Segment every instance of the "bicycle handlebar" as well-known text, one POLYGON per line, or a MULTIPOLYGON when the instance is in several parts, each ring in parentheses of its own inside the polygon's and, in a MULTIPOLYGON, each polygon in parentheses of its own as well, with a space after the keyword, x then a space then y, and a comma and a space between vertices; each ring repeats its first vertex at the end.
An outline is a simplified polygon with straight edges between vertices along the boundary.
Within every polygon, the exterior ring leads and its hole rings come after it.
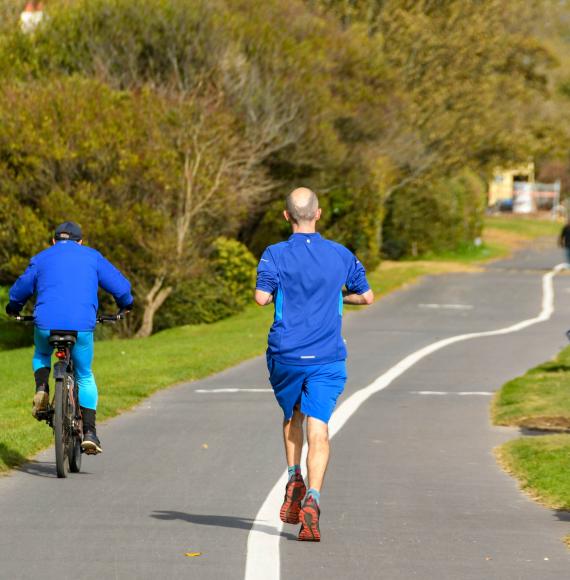
POLYGON ((97 323, 114 323, 125 318, 125 314, 123 311, 119 311, 117 314, 109 315, 101 315, 97 317, 97 323))
MULTIPOLYGON (((125 318, 125 313, 121 311, 116 314, 110 315, 101 315, 96 318, 97 323, 112 323, 116 322, 125 318)), ((21 322, 35 322, 35 316, 21 315, 11 317, 16 321, 21 322)))

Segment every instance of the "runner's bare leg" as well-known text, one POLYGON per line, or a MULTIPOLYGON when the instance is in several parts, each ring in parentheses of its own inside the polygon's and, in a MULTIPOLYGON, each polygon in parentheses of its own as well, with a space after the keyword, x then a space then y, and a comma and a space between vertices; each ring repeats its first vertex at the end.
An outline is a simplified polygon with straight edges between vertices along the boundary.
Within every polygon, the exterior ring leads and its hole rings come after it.
POLYGON ((283 422, 283 431, 286 457, 288 466, 300 465, 304 437, 303 424, 305 416, 296 408, 295 408, 291 419, 283 422))
POLYGON ((329 440, 328 425, 322 421, 312 417, 308 417, 307 422, 307 429, 308 451, 307 463, 309 487, 314 489, 320 492, 327 467, 330 453, 329 440))

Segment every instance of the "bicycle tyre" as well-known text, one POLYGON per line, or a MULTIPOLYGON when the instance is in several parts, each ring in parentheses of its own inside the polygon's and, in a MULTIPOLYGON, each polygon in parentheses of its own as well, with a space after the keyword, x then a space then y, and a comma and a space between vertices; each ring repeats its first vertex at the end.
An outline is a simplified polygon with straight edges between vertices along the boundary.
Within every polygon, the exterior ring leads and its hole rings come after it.
POLYGON ((81 446, 81 439, 75 435, 69 447, 69 468, 70 472, 75 473, 79 473, 81 469, 81 461, 82 457, 81 446))
MULTIPOLYGON (((74 430, 69 445, 69 464, 70 472, 75 473, 79 473, 81 468, 82 453, 81 446, 82 440, 81 435, 74 430)), ((71 420, 81 424, 81 417, 79 412, 78 385, 74 376, 75 375, 70 375, 73 380, 73 399, 68 403, 70 406, 69 410, 72 416, 71 420), (74 400, 75 406, 73 403, 74 400)))
POLYGON ((58 478, 66 478, 69 471, 69 457, 67 441, 68 435, 65 423, 66 421, 68 399, 66 395, 66 389, 64 379, 56 379, 55 384, 54 411, 54 427, 55 443, 56 469, 58 478))

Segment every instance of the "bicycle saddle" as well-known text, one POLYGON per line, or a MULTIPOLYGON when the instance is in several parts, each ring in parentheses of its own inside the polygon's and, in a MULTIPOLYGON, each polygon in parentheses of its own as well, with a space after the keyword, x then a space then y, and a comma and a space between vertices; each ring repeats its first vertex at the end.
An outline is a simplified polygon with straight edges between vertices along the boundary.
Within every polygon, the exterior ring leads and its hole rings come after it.
POLYGON ((62 344, 72 345, 76 343, 77 339, 77 331, 61 330, 51 330, 50 332, 49 343, 54 345, 57 344, 62 344))

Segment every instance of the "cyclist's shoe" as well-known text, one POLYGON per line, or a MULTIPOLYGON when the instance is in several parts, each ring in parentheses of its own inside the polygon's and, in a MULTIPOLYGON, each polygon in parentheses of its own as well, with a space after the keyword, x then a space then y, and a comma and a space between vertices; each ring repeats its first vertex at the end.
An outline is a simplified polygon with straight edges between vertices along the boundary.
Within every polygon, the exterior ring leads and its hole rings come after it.
POLYGON ((89 455, 95 455, 102 452, 101 444, 94 430, 91 430, 84 433, 83 440, 81 444, 81 448, 83 452, 89 455))
POLYGON ((317 503, 313 497, 310 494, 305 501, 300 511, 299 515, 300 521, 302 525, 299 533, 298 540, 301 541, 310 541, 319 542, 321 538, 320 533, 319 525, 320 509, 317 503))
POLYGON ((49 405, 49 391, 42 389, 38 389, 35 394, 33 400, 32 409, 32 413, 33 417, 40 421, 44 419, 46 415, 49 405))
POLYGON ((298 473, 287 483, 284 501, 280 511, 280 518, 284 523, 297 524, 299 523, 299 514, 301 507, 301 503, 306 493, 306 487, 301 474, 298 473))

